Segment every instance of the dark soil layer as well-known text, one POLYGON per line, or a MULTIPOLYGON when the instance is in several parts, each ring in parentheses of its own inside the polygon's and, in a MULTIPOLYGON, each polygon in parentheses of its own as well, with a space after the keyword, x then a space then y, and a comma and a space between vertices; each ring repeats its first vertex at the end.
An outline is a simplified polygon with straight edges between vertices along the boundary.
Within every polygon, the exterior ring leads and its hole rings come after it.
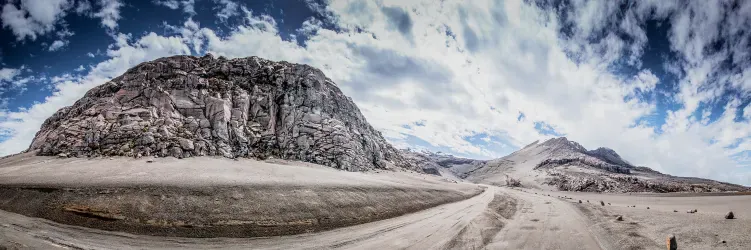
POLYGON ((480 189, 467 193, 449 190, 388 187, 351 187, 238 186, 216 187, 90 187, 84 188, 0 186, 0 209, 28 216, 43 218, 65 224, 145 235, 187 237, 256 237, 286 235, 320 231, 385 219, 468 198, 481 193, 480 189))

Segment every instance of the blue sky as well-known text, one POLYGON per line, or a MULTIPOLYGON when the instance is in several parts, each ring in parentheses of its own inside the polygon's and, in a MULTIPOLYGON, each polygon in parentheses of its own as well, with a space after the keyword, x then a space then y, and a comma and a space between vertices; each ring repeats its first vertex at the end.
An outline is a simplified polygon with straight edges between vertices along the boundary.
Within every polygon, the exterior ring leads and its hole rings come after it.
MULTIPOLYGON (((4 68, 25 68, 28 76, 41 76, 30 83, 27 88, 11 89, 1 95, 7 102, 5 108, 12 110, 27 107, 51 94, 53 90, 49 88, 52 77, 67 74, 85 74, 90 66, 108 58, 106 54, 107 49, 113 42, 112 34, 121 33, 137 37, 152 32, 161 35, 170 35, 174 34, 164 24, 180 24, 185 21, 186 14, 191 16, 193 20, 221 34, 231 31, 235 25, 243 23, 242 17, 234 15, 223 21, 215 15, 227 6, 220 1, 200 0, 192 4, 195 14, 185 13, 184 8, 180 1, 173 1, 178 4, 178 9, 172 9, 156 1, 123 1, 118 9, 119 17, 116 30, 105 27, 95 18, 89 16, 102 7, 95 1, 67 1, 72 12, 62 17, 54 31, 50 31, 33 39, 27 36, 20 40, 11 27, 5 25, 0 33, 0 38, 3 42, 0 46, 0 62, 4 68), (85 2, 92 6, 88 13, 76 14, 75 9, 81 2, 85 2), (65 46, 50 52, 50 46, 56 41, 64 41, 65 46), (83 70, 77 70, 79 66, 83 66, 83 70), (67 34, 62 36, 56 33, 67 34)), ((283 20, 287 22, 279 22, 280 35, 286 39, 290 39, 290 35, 296 35, 295 31, 305 19, 317 15, 314 11, 307 7, 303 1, 296 0, 278 1, 248 1, 242 5, 254 13, 269 15, 278 20, 283 20)), ((15 6, 20 7, 23 1, 16 1, 15 6)), ((233 12, 240 12, 239 3, 233 12)), ((192 51, 196 54, 202 54, 203 51, 192 51)))
POLYGON ((610 147, 630 161, 676 175, 700 176, 751 185, 750 96, 751 80, 751 4, 747 1, 528 1, 515 0, 441 1, 288 0, 280 1, 202 0, 16 0, 2 2, 0 42, 0 154, 11 154, 25 149, 44 120, 58 109, 71 104, 92 87, 104 83, 141 62, 176 54, 202 55, 206 53, 233 58, 251 56, 309 64, 323 70, 359 106, 365 117, 395 145, 484 159, 504 156, 534 141, 563 135, 589 148, 610 147))

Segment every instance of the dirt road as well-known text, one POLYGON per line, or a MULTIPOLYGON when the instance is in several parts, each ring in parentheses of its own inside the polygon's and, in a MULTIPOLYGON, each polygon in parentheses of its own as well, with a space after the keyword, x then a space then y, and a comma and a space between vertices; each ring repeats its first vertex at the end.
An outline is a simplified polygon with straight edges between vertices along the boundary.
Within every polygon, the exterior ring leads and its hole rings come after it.
POLYGON ((490 249, 611 249, 607 243, 599 239, 598 234, 590 230, 591 223, 567 202, 553 197, 515 190, 504 189, 504 191, 513 195, 519 201, 519 210, 513 220, 497 235, 493 238, 493 242, 487 246, 490 249))
POLYGON ((474 249, 482 248, 501 249, 601 249, 597 239, 588 229, 586 220, 566 202, 550 197, 490 186, 485 192, 473 198, 390 219, 317 233, 288 236, 248 239, 226 238, 201 239, 142 236, 63 225, 41 219, 31 218, 8 212, 0 211, 0 234, 4 237, 0 243, 16 247, 43 248, 123 249, 134 248, 161 248, 204 249, 208 248, 277 249, 474 249))

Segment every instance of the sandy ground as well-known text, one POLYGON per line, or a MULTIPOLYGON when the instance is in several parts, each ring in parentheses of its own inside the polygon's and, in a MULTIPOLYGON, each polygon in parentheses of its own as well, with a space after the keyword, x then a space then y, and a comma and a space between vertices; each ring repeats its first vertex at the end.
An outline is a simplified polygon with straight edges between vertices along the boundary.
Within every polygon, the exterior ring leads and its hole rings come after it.
POLYGON ((497 249, 600 249, 599 242, 586 230, 586 220, 571 207, 566 207, 566 202, 544 196, 526 197, 520 192, 491 186, 482 194, 464 201, 444 205, 399 217, 319 233, 251 239, 225 238, 202 239, 144 236, 63 225, 42 219, 32 218, 6 212, 0 212, 0 218, 3 222, 0 231, 8 244, 33 248, 69 247, 105 249, 154 248, 205 249, 210 248, 261 249, 480 249, 484 248, 497 249))
POLYGON ((725 202, 731 206, 749 206, 749 196, 656 197, 640 196, 633 197, 612 195, 550 192, 489 187, 483 194, 463 201, 447 204, 394 218, 322 232, 287 236, 256 238, 216 238, 206 239, 146 236, 63 225, 46 220, 0 211, 0 233, 4 238, 0 243, 21 248, 60 248, 125 249, 144 248, 167 249, 173 248, 192 249, 220 248, 239 249, 466 249, 665 249, 664 236, 676 234, 680 249, 748 249, 751 232, 747 211, 738 210, 737 219, 726 220, 711 210, 715 202, 725 202), (693 214, 663 210, 660 206, 683 206, 686 199, 700 212, 693 214), (624 221, 615 221, 616 214, 623 216, 624 221), (599 199, 606 201, 606 206, 599 205, 599 199), (626 207, 633 203, 637 208, 626 207), (577 199, 584 199, 581 205, 577 199), (558 198, 565 196, 573 199, 558 198))
MULTIPOLYGON (((485 191, 474 197, 428 208, 423 207, 404 215, 324 231, 282 236, 247 238, 191 238, 137 234, 61 224, 45 219, 0 210, 0 246, 24 249, 76 248, 85 249, 202 249, 217 248, 240 249, 664 249, 666 235, 676 235, 680 249, 749 249, 751 242, 751 195, 720 196, 657 195, 649 194, 609 194, 558 192, 489 186, 483 186, 485 191), (737 219, 725 220, 722 215, 732 209, 737 219), (623 221, 615 221, 617 215, 623 216, 623 221), (698 213, 685 213, 691 209, 697 209, 698 213)), ((322 197, 340 197, 336 200, 358 205, 345 210, 343 204, 325 207, 333 211, 387 210, 403 203, 419 204, 422 199, 429 200, 444 192, 470 194, 479 190, 477 185, 409 172, 351 173, 313 165, 285 162, 236 161, 224 159, 198 158, 193 161, 170 159, 155 159, 154 163, 145 163, 146 159, 64 159, 29 157, 0 160, 0 187, 8 189, 23 187, 57 187, 28 191, 53 194, 63 186, 77 191, 93 184, 100 190, 114 190, 125 185, 147 187, 124 192, 145 192, 156 185, 184 190, 156 190, 180 193, 204 187, 226 187, 246 195, 257 195, 252 200, 282 201, 269 214, 294 214, 290 207, 303 211, 311 210, 297 206, 323 206, 329 202, 309 202, 322 197), (311 191, 297 192, 299 197, 289 190, 278 190, 281 194, 265 194, 253 188, 257 182, 267 187, 300 187, 311 191), (401 196, 392 198, 389 190, 400 190, 401 196), (373 190, 387 190, 382 194, 371 197, 373 190), (316 190, 335 188, 335 193, 316 190), (379 209, 373 201, 384 204, 379 209), (236 190, 249 187, 248 191, 236 190)), ((230 200, 236 194, 220 191, 218 195, 212 193, 206 197, 230 200)), ((212 211, 226 207, 220 202, 214 208, 209 201, 206 206, 212 211)), ((95 198, 99 192, 80 191, 95 198)), ((188 200, 185 204, 193 204, 195 200, 188 200)), ((247 203, 239 207, 252 207, 247 203)))
POLYGON ((533 195, 515 190, 506 190, 512 197, 516 197, 519 201, 519 210, 512 222, 493 238, 493 243, 488 245, 488 249, 613 249, 607 242, 603 242, 602 237, 589 229, 593 224, 568 203, 562 200, 540 195, 533 195))
POLYGON ((594 234, 601 235, 602 241, 608 243, 611 249, 665 249, 667 236, 671 234, 675 235, 680 249, 751 249, 751 199, 750 195, 715 194, 711 195, 703 194, 608 194, 565 192, 552 192, 524 190, 528 193, 543 195, 566 202, 575 208, 595 226, 591 228, 594 234), (732 210, 736 218, 731 220, 725 219, 723 215, 732 210), (616 221, 615 217, 621 215, 624 221, 616 221), (697 213, 687 213, 687 210, 697 209, 697 213), (605 206, 600 205, 600 201, 604 202, 605 206), (580 205, 577 200, 583 200, 580 205), (570 199, 557 197, 570 197, 570 199))
POLYGON ((354 172, 340 171, 324 166, 301 162, 290 162, 282 160, 260 161, 245 159, 234 160, 220 157, 198 157, 185 159, 167 158, 98 158, 94 159, 80 158, 64 158, 35 156, 24 154, 0 160, 0 184, 4 185, 73 186, 107 186, 138 185, 147 186, 151 185, 168 186, 219 186, 252 184, 256 185, 341 186, 392 186, 424 188, 428 187, 445 188, 446 183, 454 183, 446 178, 400 171, 386 171, 354 172))

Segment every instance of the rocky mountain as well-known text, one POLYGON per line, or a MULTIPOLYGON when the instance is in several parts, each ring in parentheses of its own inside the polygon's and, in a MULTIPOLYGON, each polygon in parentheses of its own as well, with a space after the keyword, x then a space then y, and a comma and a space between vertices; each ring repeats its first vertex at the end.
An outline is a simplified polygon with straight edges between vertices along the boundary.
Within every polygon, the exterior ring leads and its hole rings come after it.
POLYGON ((748 187, 705 179, 697 178, 679 177, 663 174, 646 167, 634 166, 619 156, 614 150, 606 148, 600 148, 593 150, 588 150, 579 144, 564 137, 550 139, 542 143, 533 143, 505 157, 484 162, 482 166, 469 172, 464 178, 470 181, 495 185, 507 185, 511 184, 544 189, 571 191, 600 192, 710 192, 733 191, 751 191, 748 187))
POLYGON ((465 178, 467 173, 484 165, 486 161, 456 157, 452 155, 439 152, 417 151, 410 149, 403 149, 402 154, 412 163, 417 166, 421 167, 424 172, 436 175, 449 176, 453 176, 459 178, 465 178))
POLYGON ((609 148, 601 147, 594 150, 587 151, 587 154, 599 158, 608 162, 608 163, 625 166, 630 166, 632 165, 620 157, 615 151, 609 148))
POLYGON ((63 108, 45 121, 27 151, 35 151, 42 155, 74 156, 79 157, 114 156, 138 157, 142 156, 175 157, 211 156, 265 158, 273 157, 311 162, 351 171, 398 168, 420 170, 391 145, 368 123, 354 103, 340 91, 336 85, 319 70, 306 65, 271 61, 256 57, 229 59, 208 55, 203 57, 175 56, 143 63, 129 70, 123 75, 90 90, 72 106, 63 108))

